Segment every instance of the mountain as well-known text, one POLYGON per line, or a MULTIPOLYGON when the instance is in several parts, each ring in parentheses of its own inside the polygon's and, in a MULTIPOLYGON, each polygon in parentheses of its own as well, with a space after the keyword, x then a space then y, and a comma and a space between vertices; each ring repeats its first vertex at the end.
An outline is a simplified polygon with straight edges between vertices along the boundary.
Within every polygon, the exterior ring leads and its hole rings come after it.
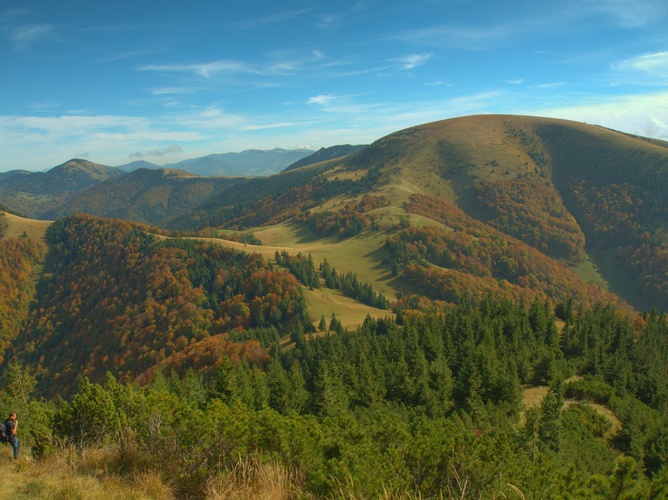
POLYGON ((46 172, 20 172, 4 179, 0 183, 0 201, 12 209, 28 216, 38 218, 48 211, 67 202, 74 196, 89 187, 103 181, 124 174, 120 170, 110 167, 79 159, 73 159, 46 172))
MULTIPOLYGON (((110 211, 105 218, 79 212, 48 222, 0 214, 0 403, 20 413, 23 444, 48 457, 62 449, 52 443, 74 443, 96 459, 82 468, 97 477, 105 471, 159 497, 198 498, 227 482, 249 484, 241 465, 258 456, 290 472, 289 487, 300 496, 373 498, 385 490, 402 497, 555 497, 610 498, 624 491, 632 498, 664 497, 668 475, 668 377, 668 282, 668 144, 576 122, 535 117, 484 115, 423 124, 393 133, 348 156, 326 160, 265 177, 230 179, 231 184, 213 185, 180 170, 139 170, 93 185, 70 202, 110 211), (113 218, 148 214, 164 228, 113 218), (169 477, 170 491, 156 481, 169 477)), ((259 496, 250 486, 243 498, 259 496)))
POLYGON ((261 150, 253 149, 235 153, 229 153, 213 154, 198 158, 186 160, 176 163, 165 165, 165 167, 174 168, 190 172, 202 176, 263 176, 275 174, 283 170, 288 166, 298 160, 314 152, 309 149, 299 149, 289 150, 277 148, 270 150, 261 150))
POLYGON ((213 177, 199 177, 193 174, 173 169, 148 169, 142 168, 123 175, 108 179, 80 192, 65 203, 45 213, 43 218, 55 219, 72 214, 82 212, 105 217, 112 217, 155 225, 164 225, 172 218, 195 208, 212 195, 223 191, 233 185, 245 181, 245 178, 213 177))
MULTIPOLYGON (((394 133, 345 158, 319 163, 234 188, 218 199, 214 196, 192 214, 196 224, 190 225, 187 214, 174 223, 180 228, 225 227, 240 229, 283 223, 309 210, 311 219, 319 212, 341 213, 340 204, 359 199, 364 192, 383 197, 388 205, 375 211, 387 221, 405 217, 424 225, 453 228, 440 214, 450 210, 463 227, 476 225, 476 230, 496 235, 508 244, 517 241, 538 252, 537 258, 568 264, 573 273, 620 295, 641 309, 668 306, 668 286, 662 278, 661 264, 665 250, 666 207, 665 178, 668 162, 666 143, 651 141, 595 126, 568 121, 531 117, 482 115, 426 124, 394 133)), ((487 263, 489 278, 494 279, 481 288, 491 290, 504 282, 516 282, 522 276, 513 270, 508 281, 501 269, 487 263)), ((382 273, 376 273, 372 279, 382 282, 382 273)), ((375 266, 369 260, 363 266, 375 266)))
POLYGON ((0 182, 1 182, 6 179, 15 175, 28 174, 31 172, 24 170, 12 170, 10 171, 4 172, 0 172, 0 182))
POLYGON ((138 160, 130 163, 117 166, 118 169, 125 172, 131 172, 142 168, 147 169, 156 169, 163 168, 159 166, 147 161, 143 160, 138 160))
MULTIPOLYGON (((68 208, 49 214, 59 221, 50 228, 50 267, 34 297, 50 318, 36 318, 27 342, 36 345, 32 362, 76 332, 94 346, 99 338, 114 338, 87 371, 98 380, 113 362, 126 367, 123 377, 137 377, 150 371, 152 364, 180 353, 183 347, 206 332, 273 327, 284 333, 291 330, 282 319, 301 317, 306 329, 333 314, 347 327, 370 318, 442 310, 469 300, 478 305, 491 295, 499 300, 522 301, 527 308, 538 301, 563 311, 609 304, 625 315, 667 306, 666 253, 668 149, 667 144, 575 122, 534 117, 483 115, 425 124, 393 133, 352 154, 293 169, 272 176, 247 179, 203 179, 181 171, 141 169, 100 182, 70 199, 68 208), (218 235, 213 244, 154 239, 144 226, 84 215, 61 218, 64 214, 83 211, 159 225, 186 235, 218 235), (133 325, 145 332, 142 343, 158 328, 172 338, 152 345, 136 370, 124 355, 112 362, 117 342, 129 342, 127 353, 140 348, 123 335, 136 335, 133 325), (140 305, 128 303, 140 284, 147 286, 140 305), (255 255, 237 266, 231 250, 255 255), (298 293, 286 275, 273 276, 279 268, 303 284, 298 293), (195 309, 186 308, 178 297, 190 297, 195 309), (290 292, 283 303, 277 285, 290 292), (117 316, 103 316, 107 309, 117 316)), ((63 351, 40 369, 61 373, 72 359, 63 351)), ((56 171, 82 170, 85 165, 75 162, 56 171)))
POLYGON ((286 168, 285 171, 291 170, 312 164, 322 162, 328 160, 344 157, 356 152, 367 146, 364 145, 339 145, 326 148, 322 148, 314 153, 297 161, 286 168))

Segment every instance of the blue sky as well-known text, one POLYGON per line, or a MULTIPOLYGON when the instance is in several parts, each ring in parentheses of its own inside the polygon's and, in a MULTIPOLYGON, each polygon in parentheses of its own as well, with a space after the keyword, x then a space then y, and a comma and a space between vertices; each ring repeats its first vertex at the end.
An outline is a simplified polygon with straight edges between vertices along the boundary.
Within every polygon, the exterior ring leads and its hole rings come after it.
POLYGON ((213 153, 307 146, 315 149, 345 143, 369 143, 389 133, 426 122, 479 113, 527 114, 571 119, 668 140, 668 0, 423 0, 297 1, 223 0, 218 2, 151 0, 100 2, 72 0, 4 0, 0 9, 0 170, 50 168, 76 156, 112 166, 140 159, 162 164, 213 153))

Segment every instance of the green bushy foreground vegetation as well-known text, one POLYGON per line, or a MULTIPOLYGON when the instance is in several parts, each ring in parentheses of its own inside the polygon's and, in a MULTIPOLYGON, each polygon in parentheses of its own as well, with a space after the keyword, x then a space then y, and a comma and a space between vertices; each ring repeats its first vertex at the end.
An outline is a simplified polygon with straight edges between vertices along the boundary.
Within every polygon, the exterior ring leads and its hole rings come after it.
POLYGON ((368 320, 355 331, 333 331, 308 341, 298 336, 293 350, 270 347, 271 357, 263 363, 224 362, 206 375, 189 369, 183 376, 157 371, 149 385, 121 384, 110 374, 98 384, 80 376, 69 399, 40 400, 32 372, 18 363, 10 363, 3 373, 0 412, 16 411, 20 417, 24 452, 36 461, 14 467, 65 467, 79 478, 50 484, 50 478, 36 479, 20 492, 26 497, 77 498, 58 491, 69 487, 84 499, 93 486, 76 491, 76 481, 91 481, 112 491, 129 487, 135 498, 250 498, 269 495, 274 498, 664 498, 668 491, 668 381, 664 372, 668 361, 668 323, 664 315, 646 314, 633 322, 610 306, 576 311, 567 302, 558 306, 560 333, 550 307, 537 301, 530 306, 487 298, 477 305, 465 301, 443 313, 403 315, 401 326, 390 320, 368 320), (550 384, 546 398, 520 415, 522 384, 550 384), (622 423, 617 429, 589 403, 607 405, 622 423), (260 493, 257 488, 278 488, 271 493, 260 493))

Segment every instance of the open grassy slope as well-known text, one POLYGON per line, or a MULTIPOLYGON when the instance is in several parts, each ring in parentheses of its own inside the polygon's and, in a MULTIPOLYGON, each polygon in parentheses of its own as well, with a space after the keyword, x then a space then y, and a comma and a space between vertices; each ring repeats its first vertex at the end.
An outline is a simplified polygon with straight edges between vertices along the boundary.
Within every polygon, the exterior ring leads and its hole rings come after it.
MULTIPOLYGON (((668 149, 665 142, 650 140, 583 123, 537 117, 502 115, 480 115, 429 123, 390 134, 335 165, 331 164, 322 177, 329 179, 360 178, 372 168, 378 168, 382 174, 372 192, 389 200, 389 206, 377 211, 397 220, 404 212, 404 203, 414 194, 431 196, 454 204, 473 218, 505 231, 517 215, 510 213, 510 222, 502 223, 496 213, 485 206, 484 199, 489 194, 480 187, 494 186, 512 196, 517 195, 507 187, 513 186, 524 194, 519 203, 532 203, 530 210, 536 218, 546 220, 544 224, 565 223, 585 242, 584 250, 572 255, 571 269, 584 279, 623 296, 638 308, 650 308, 655 305, 637 280, 639 273, 613 254, 618 243, 614 231, 602 247, 599 227, 611 224, 595 219, 604 216, 601 205, 584 206, 571 195, 575 186, 602 191, 621 188, 633 190, 641 198, 633 203, 642 203, 643 196, 654 200, 653 211, 632 223, 643 224, 655 239, 666 243, 668 212, 659 200, 666 199, 666 179, 668 175, 668 149), (533 192, 536 184, 545 186, 545 193, 533 192), (545 196, 554 200, 548 207, 545 196), (555 210, 562 215, 555 219, 555 210)), ((339 196, 312 210, 333 210, 346 196, 339 196)), ((413 214, 411 223, 418 226, 426 223, 413 214)))
POLYGON ((17 216, 4 212, 2 216, 7 224, 7 227, 5 233, 5 237, 27 237, 42 244, 46 244, 45 235, 47 229, 51 223, 51 221, 36 220, 17 216))

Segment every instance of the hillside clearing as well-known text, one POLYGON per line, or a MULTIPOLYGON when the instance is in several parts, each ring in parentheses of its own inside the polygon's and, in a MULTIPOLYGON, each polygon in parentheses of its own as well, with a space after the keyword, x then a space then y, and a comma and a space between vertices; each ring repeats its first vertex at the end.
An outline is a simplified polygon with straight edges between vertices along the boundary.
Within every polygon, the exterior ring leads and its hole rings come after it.
POLYGON ((7 224, 7 228, 5 234, 6 237, 22 237, 24 236, 42 244, 46 245, 46 240, 45 236, 47 228, 51 225, 52 221, 44 221, 25 218, 2 212, 3 216, 7 224))
MULTIPOLYGON (((612 427, 605 437, 607 439, 611 438, 622 428, 622 424, 618 417, 608 408, 602 405, 587 401, 569 400, 564 401, 563 410, 574 404, 585 404, 590 406, 600 415, 606 418, 612 425, 612 427)), ((520 412, 520 419, 523 424, 525 420, 524 416, 526 410, 533 407, 539 407, 549 390, 549 386, 531 386, 524 389, 522 395, 522 405, 523 411, 520 412)))
POLYGON ((328 325, 333 313, 340 320, 344 328, 355 328, 361 324, 367 316, 374 318, 392 317, 396 316, 391 311, 374 308, 363 304, 353 299, 343 296, 340 291, 332 290, 325 288, 310 290, 303 288, 309 313, 316 328, 323 314, 328 325))

